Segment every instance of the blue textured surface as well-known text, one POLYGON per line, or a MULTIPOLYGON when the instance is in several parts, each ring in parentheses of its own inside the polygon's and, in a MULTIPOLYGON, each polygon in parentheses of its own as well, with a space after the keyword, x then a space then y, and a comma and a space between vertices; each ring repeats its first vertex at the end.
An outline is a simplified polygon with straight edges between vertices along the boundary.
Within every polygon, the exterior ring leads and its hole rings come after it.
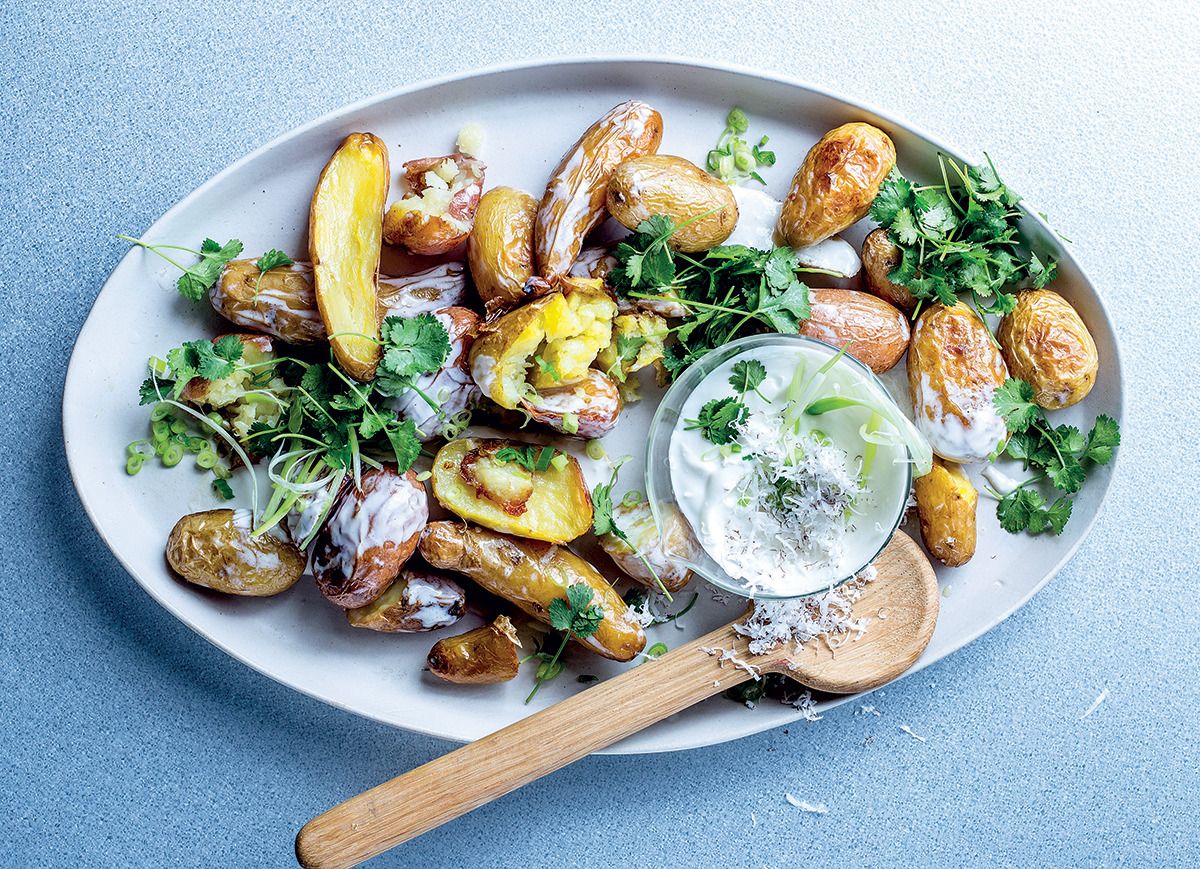
POLYGON ((589 758, 373 861, 372 866, 692 866, 877 865, 1118 866, 1191 864, 1200 853, 1196 711, 1200 671, 1195 490, 1200 466, 1195 262, 1200 22, 1194 7, 1125 3, 1073 10, 1022 0, 988 12, 969 4, 811 2, 788 14, 756 4, 629 4, 507 3, 502 14, 479 2, 376 7, 357 18, 330 0, 259 10, 252 4, 79 3, 0 9, 6 127, 0 142, 0 405, 7 449, 0 475, 9 502, 0 519, 5 609, 0 664, 3 785, 11 809, 0 836, 0 867, 290 866, 296 829, 333 803, 450 750, 451 744, 364 721, 281 687, 209 646, 148 598, 102 545, 75 498, 63 456, 59 405, 67 356, 92 300, 126 248, 115 233, 136 234, 213 173, 282 132, 346 103, 396 86, 499 62, 575 53, 683 55, 781 72, 886 109, 970 153, 1005 153, 1006 180, 1051 217, 1106 300, 1124 350, 1129 404, 1120 471, 1105 514, 1073 561, 1026 607, 970 646, 912 678, 808 723, 685 754, 589 758), (801 812, 787 795, 829 807, 825 815, 801 812), (726 23, 697 26, 709 14, 726 23))

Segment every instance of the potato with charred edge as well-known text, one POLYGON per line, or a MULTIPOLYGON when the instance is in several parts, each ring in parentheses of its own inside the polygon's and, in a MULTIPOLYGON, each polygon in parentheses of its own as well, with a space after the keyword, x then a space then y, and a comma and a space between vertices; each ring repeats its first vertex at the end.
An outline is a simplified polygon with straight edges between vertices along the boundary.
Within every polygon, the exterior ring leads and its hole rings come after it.
POLYGON ((416 548, 422 530, 428 519, 428 499, 423 485, 412 470, 401 475, 393 464, 363 472, 360 487, 350 486, 343 491, 313 543, 312 570, 319 590, 330 602, 347 609, 361 607, 379 598, 387 589, 416 548))
POLYGON ((336 361, 351 377, 364 382, 372 379, 380 357, 377 277, 382 243, 383 208, 390 179, 388 155, 385 143, 370 133, 353 133, 343 141, 321 173, 312 199, 309 224, 310 257, 314 271, 316 300, 336 361))
POLYGON ((1001 320, 996 336, 1011 376, 1028 381, 1033 388, 1035 403, 1047 410, 1061 409, 1078 403, 1089 393, 1095 382, 1098 368, 1098 352, 1092 336, 1075 310, 1062 296, 1048 289, 1034 289, 1020 292, 1014 309, 1001 320))
POLYGON ((188 582, 225 593, 244 596, 267 596, 277 594, 291 587, 304 572, 306 560, 303 552, 293 544, 269 534, 253 535, 252 519, 249 510, 216 509, 186 515, 177 522, 169 535, 166 547, 166 557, 171 567, 188 582))
POLYGON ((485 166, 479 159, 457 152, 443 157, 423 158, 406 162, 403 166, 405 180, 410 192, 389 208, 384 218, 383 237, 388 245, 405 247, 415 255, 436 255, 446 253, 465 241, 471 231, 482 191, 485 166))
POLYGON ((513 440, 461 438, 444 445, 434 458, 431 481, 433 493, 441 505, 461 517, 492 529, 548 542, 565 543, 575 539, 592 527, 593 508, 587 484, 577 460, 552 448, 513 440), (510 449, 522 452, 529 449, 536 460, 532 471, 513 458, 506 458, 501 452, 510 449), (550 456, 562 456, 558 467, 549 462, 550 456), (545 463, 537 461, 543 449, 548 450, 545 463))
POLYGON ((605 615, 595 633, 586 637, 571 636, 574 641, 594 652, 616 661, 631 661, 645 647, 645 636, 641 626, 629 616, 628 607, 600 573, 590 564, 566 548, 543 542, 524 539, 452 521, 435 521, 428 525, 420 543, 421 556, 434 567, 463 573, 486 590, 506 599, 537 620, 549 624, 548 610, 553 599, 564 599, 566 587, 578 582, 585 583, 593 589, 593 602, 605 615))
POLYGON ((535 253, 539 275, 549 279, 567 274, 580 250, 585 236, 602 221, 606 212, 607 187, 610 175, 619 164, 635 157, 656 153, 661 141, 663 125, 661 115, 645 102, 629 101, 615 107, 593 124, 564 156, 550 178, 539 206, 535 223, 535 253))
POLYGON ((482 195, 475 217, 474 227, 468 239, 467 258, 477 292, 489 313, 518 305, 528 300, 525 283, 535 274, 533 229, 539 203, 529 194, 511 187, 495 187, 482 195))
POLYGON ((615 427, 623 404, 621 392, 616 382, 609 376, 595 369, 588 369, 583 380, 576 383, 542 390, 522 401, 521 407, 537 422, 566 435, 588 439, 601 437, 615 427))
POLYGON ((918 300, 907 287, 892 282, 888 276, 900 266, 902 257, 901 251, 889 238, 888 231, 882 228, 878 228, 868 233, 864 239, 861 254, 864 275, 868 290, 874 295, 886 301, 908 314, 915 310, 918 300))
POLYGON ((428 571, 405 567, 383 594, 372 602, 361 607, 347 610, 346 615, 351 626, 391 633, 425 632, 449 626, 457 622, 466 611, 466 598, 463 588, 452 579, 428 571))
POLYGON ((800 324, 799 334, 818 339, 840 348, 845 346, 847 353, 867 365, 876 375, 889 370, 904 356, 909 344, 910 330, 908 320, 901 311, 876 296, 856 290, 831 288, 827 289, 810 289, 810 318, 800 324))
POLYGON ((607 207, 611 216, 626 229, 634 230, 653 215, 665 215, 678 227, 666 241, 670 248, 684 252, 706 251, 724 242, 733 232, 738 220, 738 207, 731 187, 682 157, 654 154, 627 160, 616 167, 609 178, 607 190, 607 207))
POLYGON ((976 523, 977 491, 958 465, 944 462, 935 456, 931 472, 915 479, 914 490, 923 541, 929 553, 946 566, 955 567, 965 564, 973 557, 976 546, 976 523))
POLYGON ((601 546, 623 572, 643 585, 655 591, 661 590, 653 575, 637 553, 643 555, 653 568, 666 592, 674 593, 688 584, 692 577, 692 571, 678 562, 680 558, 695 562, 701 555, 702 551, 686 520, 677 509, 663 505, 664 534, 660 534, 648 501, 642 501, 630 507, 620 502, 612 508, 613 522, 628 538, 633 547, 611 532, 598 537, 601 546))
POLYGON ((428 655, 427 661, 430 672, 446 681, 459 684, 488 684, 509 681, 516 677, 520 662, 517 649, 521 645, 514 627, 508 617, 500 615, 492 623, 457 636, 438 640, 428 655))
POLYGON ((866 215, 882 183, 895 164, 896 156, 894 145, 886 134, 870 124, 858 122, 845 124, 825 134, 810 150, 794 176, 778 222, 778 231, 789 246, 801 248, 815 244, 846 229, 866 215))
POLYGON ((504 409, 516 409, 532 392, 581 381, 601 349, 610 343, 616 305, 599 280, 566 277, 557 282, 561 290, 545 295, 485 323, 471 349, 472 376, 485 395, 504 409))

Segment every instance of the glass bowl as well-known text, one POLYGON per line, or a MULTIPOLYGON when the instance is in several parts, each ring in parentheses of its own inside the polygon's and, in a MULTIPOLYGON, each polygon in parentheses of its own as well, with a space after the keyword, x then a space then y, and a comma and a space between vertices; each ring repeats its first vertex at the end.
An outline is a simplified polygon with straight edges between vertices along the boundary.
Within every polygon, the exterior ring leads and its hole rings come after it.
MULTIPOLYGON (((869 523, 867 545, 858 547, 861 557, 848 562, 841 571, 818 571, 819 585, 793 593, 772 593, 754 589, 745 581, 730 575, 704 548, 688 514, 677 498, 669 450, 689 400, 710 375, 723 379, 730 365, 743 358, 757 358, 776 366, 787 365, 786 357, 806 357, 806 377, 839 355, 839 349, 823 341, 803 336, 771 333, 742 338, 709 352, 685 371, 665 393, 649 426, 645 468, 647 498, 667 556, 688 568, 717 587, 740 596, 762 599, 787 599, 807 596, 840 585, 864 570, 887 546, 903 519, 912 483, 912 459, 903 444, 887 448, 900 470, 891 472, 890 497, 880 497, 860 515, 857 523, 869 523)), ((886 388, 868 367, 844 352, 828 371, 830 380, 866 388, 881 400, 895 406, 886 388)), ((860 415, 864 422, 871 412, 863 408, 853 407, 830 412, 860 415)), ((715 394, 720 397, 735 392, 727 383, 715 394)), ((688 410, 691 417, 700 405, 688 410)))

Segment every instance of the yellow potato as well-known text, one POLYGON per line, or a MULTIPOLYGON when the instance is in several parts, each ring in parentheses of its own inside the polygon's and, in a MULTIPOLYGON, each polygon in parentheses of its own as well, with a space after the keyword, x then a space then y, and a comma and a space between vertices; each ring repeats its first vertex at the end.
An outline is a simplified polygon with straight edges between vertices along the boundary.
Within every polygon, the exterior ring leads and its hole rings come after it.
POLYGON ((272 427, 277 426, 286 404, 266 395, 263 386, 283 392, 285 385, 283 379, 276 377, 271 367, 260 364, 277 359, 271 339, 264 335, 238 334, 224 337, 237 337, 242 343, 242 361, 255 369, 242 368, 223 378, 211 380, 196 376, 188 381, 181 393, 182 399, 206 412, 214 410, 221 416, 227 429, 249 450, 248 439, 252 428, 257 422, 272 427), (252 397, 247 394, 251 392, 259 393, 252 397), (254 379, 259 378, 257 388, 254 379))
POLYGON ((521 646, 516 630, 507 616, 500 615, 492 623, 457 636, 437 640, 428 656, 427 662, 430 672, 446 681, 459 684, 485 684, 509 681, 517 676, 520 660, 516 649, 521 646))
POLYGON ((666 321, 659 315, 648 312, 636 312, 627 314, 620 314, 614 318, 612 341, 596 355, 595 366, 622 383, 629 375, 661 360, 665 351, 665 341, 669 331, 666 321), (644 340, 633 358, 622 357, 619 342, 622 339, 644 340))
POLYGON ((628 229, 633 230, 652 215, 664 215, 680 227, 668 238, 668 247, 685 252, 704 251, 723 243, 734 230, 738 219, 738 209, 731 187, 683 158, 656 154, 627 160, 616 167, 609 178, 607 190, 607 207, 611 216, 628 229))
POLYGON ((847 353, 865 364, 877 374, 890 370, 902 358, 908 347, 910 332, 908 321, 903 313, 885 301, 873 295, 855 290, 830 288, 810 290, 811 318, 801 323, 799 334, 818 339, 838 347, 847 347, 847 353))
POLYGON ((525 192, 509 187, 496 187, 483 194, 476 213, 474 227, 468 239, 468 263, 477 292, 489 312, 512 307, 528 300, 525 284, 535 273, 533 228, 538 206, 537 200, 525 192))
POLYGON ((388 245, 405 247, 412 253, 422 255, 437 255, 449 252, 463 242, 471 231, 482 190, 485 168, 481 161, 460 152, 445 156, 416 159, 403 164, 404 177, 409 193, 389 208, 383 220, 383 238, 388 245))
POLYGON ((582 646, 605 657, 619 661, 631 661, 645 647, 645 636, 641 626, 630 617, 628 608, 620 596, 593 566, 564 547, 538 541, 523 539, 452 521, 437 521, 429 524, 421 540, 419 553, 434 567, 461 572, 486 590, 506 599, 537 620, 549 624, 548 610, 552 601, 566 598, 566 588, 578 582, 586 583, 593 591, 593 602, 605 614, 596 632, 585 638, 573 638, 582 646))
POLYGON ((321 173, 312 199, 309 224, 310 256, 314 272, 316 302, 338 364, 352 377, 363 382, 372 379, 380 357, 377 277, 382 243, 383 208, 390 179, 388 155, 385 143, 370 133, 353 133, 343 141, 321 173))
POLYGON ((892 282, 887 276, 901 264, 901 252, 889 238, 888 231, 882 228, 878 228, 868 233, 864 240, 861 253, 862 263, 867 289, 873 294, 909 314, 915 309, 918 301, 907 287, 892 282))
MULTIPOLYGON (((544 447, 516 441, 493 439, 461 438, 444 445, 433 460, 431 483, 434 495, 442 506, 459 516, 492 529, 548 542, 565 543, 578 537, 592 527, 593 511, 590 493, 577 460, 562 453, 561 468, 550 465, 544 470, 529 470, 516 461, 503 459, 496 454, 509 448, 521 451, 531 447, 537 456, 544 447)), ((557 452, 546 446, 551 451, 545 458, 557 452)))
POLYGON ((268 534, 252 535, 252 520, 248 510, 215 509, 186 515, 179 520, 170 533, 166 546, 166 557, 171 567, 187 581, 221 592, 244 596, 270 596, 290 588, 304 572, 306 559, 302 551, 294 544, 268 534))
POLYGON ((457 622, 467 610, 465 592, 457 582, 429 571, 405 567, 380 597, 369 603, 346 611, 347 619, 351 626, 391 633, 425 632, 449 626, 457 622))
POLYGON ((661 590, 652 573, 638 556, 639 552, 650 563, 666 591, 672 594, 687 585, 692 577, 692 571, 678 562, 680 558, 695 562, 703 553, 686 520, 680 512, 672 507, 664 507, 665 538, 660 534, 648 501, 642 501, 632 507, 619 503, 613 507, 613 521, 632 543, 633 547, 611 532, 601 535, 598 539, 601 546, 623 572, 643 585, 655 591, 661 590))
POLYGON ((883 181, 895 164, 896 156, 894 145, 886 134, 874 126, 864 123, 848 123, 829 132, 811 148, 793 179, 778 222, 778 230, 789 246, 803 249, 840 232, 865 216, 883 181))
POLYGON ((1048 410, 1065 408, 1078 403, 1089 393, 1095 382, 1098 368, 1098 352, 1092 336, 1075 310, 1061 295, 1047 289, 1020 292, 1015 309, 1001 320, 996 336, 1011 376, 1028 381, 1034 387, 1035 403, 1048 410))
POLYGON ((946 566, 957 567, 967 563, 974 554, 976 546, 976 511, 978 496, 975 488, 959 466, 952 463, 945 463, 935 456, 932 471, 915 479, 914 490, 923 541, 928 552, 946 566))

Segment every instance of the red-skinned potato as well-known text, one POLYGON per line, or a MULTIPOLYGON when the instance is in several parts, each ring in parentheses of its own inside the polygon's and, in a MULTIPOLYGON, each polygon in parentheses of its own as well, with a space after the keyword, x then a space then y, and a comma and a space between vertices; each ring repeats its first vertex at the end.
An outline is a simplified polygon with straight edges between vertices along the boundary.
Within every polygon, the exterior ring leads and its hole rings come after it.
POLYGON ((410 193, 391 206, 384 217, 383 236, 388 245, 405 247, 414 254, 435 255, 446 253, 465 241, 471 230, 482 191, 485 165, 475 158, 458 152, 442 157, 424 158, 406 162, 403 167, 410 193))
POLYGON ((523 400, 521 406, 537 422, 566 435, 588 439, 601 437, 616 426, 623 402, 617 383, 607 375, 595 369, 588 369, 584 379, 576 383, 537 391, 535 396, 523 400))
POLYGON ((865 364, 877 374, 890 370, 904 355, 908 347, 910 332, 908 321, 903 313, 883 300, 871 294, 849 289, 814 289, 810 290, 811 318, 801 323, 799 334, 818 339, 838 347, 847 347, 847 353, 865 364))
POLYGON ((394 412, 402 419, 411 419, 416 427, 418 439, 428 441, 447 432, 462 430, 461 416, 475 406, 482 399, 482 392, 472 378, 469 365, 469 352, 480 322, 480 316, 471 310, 461 307, 450 307, 434 312, 434 316, 446 330, 450 343, 450 350, 441 367, 437 371, 420 374, 413 383, 413 387, 396 396, 381 399, 381 404, 394 412), (427 396, 438 405, 435 409, 423 396, 427 396))
POLYGON ((347 610, 347 620, 351 626, 391 633, 425 632, 449 626, 457 622, 466 611, 466 599, 464 589, 454 580, 428 570, 405 567, 380 597, 361 607, 347 610))

